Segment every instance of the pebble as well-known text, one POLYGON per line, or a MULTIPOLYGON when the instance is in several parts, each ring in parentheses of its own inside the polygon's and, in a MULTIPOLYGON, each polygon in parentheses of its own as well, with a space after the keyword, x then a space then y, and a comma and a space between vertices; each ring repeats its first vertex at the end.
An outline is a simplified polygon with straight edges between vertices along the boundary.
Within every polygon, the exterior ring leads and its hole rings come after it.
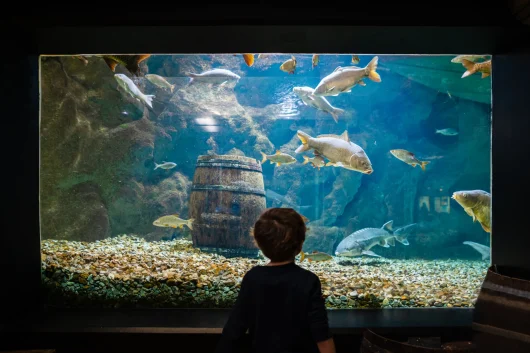
MULTIPOLYGON (((242 277, 253 266, 266 264, 265 259, 226 258, 220 255, 203 253, 194 248, 191 241, 182 239, 169 241, 149 242, 134 236, 119 236, 91 243, 60 240, 42 240, 42 274, 43 282, 55 302, 74 307, 84 306, 125 307, 135 306, 231 308, 237 297, 242 277)), ((357 258, 350 261, 305 262, 296 264, 317 274, 322 282, 323 296, 329 309, 399 307, 473 307, 488 267, 485 261, 457 260, 403 260, 366 258, 360 266, 357 258)))

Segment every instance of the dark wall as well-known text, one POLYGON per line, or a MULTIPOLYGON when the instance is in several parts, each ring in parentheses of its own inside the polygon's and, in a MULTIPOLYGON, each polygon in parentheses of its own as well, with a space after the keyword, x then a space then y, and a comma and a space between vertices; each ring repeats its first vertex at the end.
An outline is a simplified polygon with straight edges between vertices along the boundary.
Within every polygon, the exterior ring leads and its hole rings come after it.
POLYGON ((530 175, 529 176, 530 154, 530 81, 530 54, 517 54, 515 55, 497 55, 493 61, 493 98, 492 171, 492 263, 504 267, 515 269, 519 268, 530 272, 530 237, 528 208, 530 175))

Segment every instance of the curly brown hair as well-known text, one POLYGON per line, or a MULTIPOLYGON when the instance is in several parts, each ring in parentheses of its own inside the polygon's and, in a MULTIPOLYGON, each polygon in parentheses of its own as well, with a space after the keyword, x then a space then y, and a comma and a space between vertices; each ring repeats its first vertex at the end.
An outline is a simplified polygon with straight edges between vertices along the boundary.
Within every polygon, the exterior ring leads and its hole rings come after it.
POLYGON ((255 223, 253 232, 255 241, 265 256, 273 262, 281 262, 293 259, 301 251, 302 245, 305 240, 306 228, 304 220, 301 215, 291 208, 271 208, 264 211, 255 223))

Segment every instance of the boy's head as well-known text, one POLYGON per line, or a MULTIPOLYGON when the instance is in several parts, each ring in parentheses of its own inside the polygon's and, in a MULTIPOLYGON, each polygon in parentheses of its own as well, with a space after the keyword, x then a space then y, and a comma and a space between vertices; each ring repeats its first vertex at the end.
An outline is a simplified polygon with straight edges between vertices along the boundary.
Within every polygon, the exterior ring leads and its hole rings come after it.
POLYGON ((253 232, 256 243, 266 257, 273 262, 281 262, 293 259, 302 250, 302 245, 305 240, 306 227, 303 218, 293 208, 270 208, 263 212, 257 222, 255 223, 253 232))

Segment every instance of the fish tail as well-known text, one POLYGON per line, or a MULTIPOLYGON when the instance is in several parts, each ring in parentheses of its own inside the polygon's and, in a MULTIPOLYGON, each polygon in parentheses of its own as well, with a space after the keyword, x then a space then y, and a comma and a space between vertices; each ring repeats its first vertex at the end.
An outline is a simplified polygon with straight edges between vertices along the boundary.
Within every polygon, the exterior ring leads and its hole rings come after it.
POLYGON ((261 153, 263 157, 261 163, 263 164, 267 159, 267 155, 261 151, 259 152, 261 153))
POLYGON ((430 163, 430 161, 422 161, 421 163, 421 167, 423 171, 427 170, 425 168, 426 165, 430 163))
POLYGON ((170 89, 171 93, 173 93, 175 86, 175 84, 171 85, 170 84, 170 89))
POLYGON ((192 226, 194 219, 192 218, 190 218, 187 222, 186 224, 190 230, 193 230, 193 226, 192 226))
POLYGON ((339 108, 334 108, 331 114, 335 122, 338 123, 338 115, 344 113, 344 110, 339 108))
POLYGON ((152 106, 152 101, 155 96, 156 95, 145 95, 145 102, 150 108, 154 108, 152 106))
POLYGON ((300 262, 303 262, 305 258, 305 254, 302 250, 301 253, 300 262))
POLYGON ((309 157, 308 157, 304 155, 303 158, 304 158, 304 162, 301 164, 307 164, 309 161, 309 157))
POLYGON ((378 56, 375 56, 368 64, 365 69, 368 73, 368 78, 375 82, 381 82, 381 80, 380 76, 376 71, 378 63, 378 56))
POLYGON ((462 76, 461 78, 464 78, 473 74, 477 72, 478 68, 477 64, 473 62, 466 59, 462 59, 462 64, 466 69, 466 70, 462 76))
POLYGON ((301 140, 302 144, 302 145, 298 147, 295 151, 295 153, 298 153, 309 150, 311 148, 308 146, 308 142, 311 137, 311 136, 306 133, 302 131, 298 130, 297 133, 298 138, 301 140))
POLYGON ((194 81, 194 78, 200 76, 197 74, 189 72, 185 72, 184 75, 188 77, 189 77, 189 82, 188 80, 187 86, 191 85, 194 81))
POLYGON ((161 166, 159 163, 158 165, 155 161, 155 166, 154 170, 155 170, 161 166))

